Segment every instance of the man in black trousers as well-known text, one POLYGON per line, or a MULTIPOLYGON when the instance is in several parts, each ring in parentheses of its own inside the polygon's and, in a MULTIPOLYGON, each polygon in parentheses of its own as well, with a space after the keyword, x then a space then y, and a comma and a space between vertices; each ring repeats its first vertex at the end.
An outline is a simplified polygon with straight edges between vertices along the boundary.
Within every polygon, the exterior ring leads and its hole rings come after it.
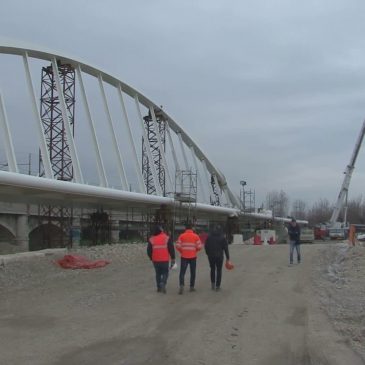
POLYGON ((217 225, 213 229, 206 240, 205 245, 204 244, 206 254, 207 254, 210 266, 210 270, 211 286, 212 290, 219 291, 221 283, 222 275, 222 270, 224 257, 223 253, 225 253, 226 259, 228 261, 230 257, 229 255, 228 244, 226 239, 223 234, 221 226, 217 225))
POLYGON ((301 261, 300 242, 300 236, 301 232, 299 226, 294 218, 293 217, 288 227, 289 242, 290 246, 290 251, 289 255, 290 265, 293 265, 293 259, 294 249, 296 250, 297 254, 297 261, 298 265, 301 261))

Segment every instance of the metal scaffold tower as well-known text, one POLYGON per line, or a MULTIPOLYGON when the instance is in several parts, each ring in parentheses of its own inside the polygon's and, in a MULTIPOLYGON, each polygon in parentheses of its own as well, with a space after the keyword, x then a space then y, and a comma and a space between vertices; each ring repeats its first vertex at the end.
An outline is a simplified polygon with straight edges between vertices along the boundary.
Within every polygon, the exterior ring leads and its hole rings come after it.
POLYGON ((174 197, 177 202, 179 202, 179 208, 178 212, 174 211, 174 229, 176 224, 177 223, 184 224, 188 222, 194 223, 195 219, 194 212, 194 208, 196 208, 197 198, 197 172, 193 172, 192 170, 177 170, 175 174, 175 188, 174 197))
MULTIPOLYGON (((70 181, 73 179, 73 169, 69 146, 66 136, 64 120, 63 120, 60 102, 60 97, 57 91, 55 77, 52 66, 42 67, 41 82, 40 115, 42 122, 49 155, 54 177, 59 180, 70 181)), ((60 246, 64 246, 66 241, 69 245, 70 237, 70 230, 72 222, 72 209, 68 208, 52 206, 39 206, 39 219, 42 223, 44 228, 43 239, 45 247, 60 246), (52 224, 60 228, 60 233, 57 238, 50 234, 52 224)), ((66 122, 70 124, 73 135, 74 133, 75 95, 75 71, 71 65, 57 63, 58 71, 63 94, 67 110, 68 118, 66 122)), ((39 153, 39 175, 44 177, 44 170, 41 155, 39 153)))
MULTIPOLYGON (((42 68, 40 113, 45 135, 53 171, 55 178, 62 180, 71 181, 73 178, 73 171, 71 158, 67 138, 66 140, 65 128, 60 105, 59 95, 57 94, 55 77, 54 76, 52 66, 42 68)), ((68 64, 64 65, 58 64, 59 75, 66 105, 70 124, 73 134, 74 132, 75 93, 75 70, 68 64)), ((44 175, 42 160, 40 155, 40 176, 44 175)))
POLYGON ((218 188, 215 176, 213 175, 211 175, 211 184, 213 195, 214 196, 210 196, 210 204, 214 206, 220 206, 220 197, 218 192, 218 188))
POLYGON ((254 212, 255 210, 255 190, 250 189, 250 190, 245 189, 246 185, 247 187, 247 182, 241 179, 240 183, 241 187, 240 192, 240 196, 241 210, 244 212, 254 212))
POLYGON ((255 190, 250 190, 244 190, 243 193, 243 201, 242 199, 243 206, 242 208, 244 212, 254 212, 255 210, 255 190))
POLYGON ((148 115, 143 118, 147 136, 148 142, 142 137, 142 173, 146 187, 147 194, 156 194, 156 188, 153 182, 153 177, 149 160, 146 148, 150 148, 158 179, 162 190, 163 196, 166 196, 166 187, 165 170, 163 166, 162 159, 157 136, 157 132, 159 134, 164 151, 165 153, 166 139, 166 123, 161 113, 157 110, 155 110, 155 114, 157 123, 158 131, 155 130, 153 121, 150 111, 148 115))

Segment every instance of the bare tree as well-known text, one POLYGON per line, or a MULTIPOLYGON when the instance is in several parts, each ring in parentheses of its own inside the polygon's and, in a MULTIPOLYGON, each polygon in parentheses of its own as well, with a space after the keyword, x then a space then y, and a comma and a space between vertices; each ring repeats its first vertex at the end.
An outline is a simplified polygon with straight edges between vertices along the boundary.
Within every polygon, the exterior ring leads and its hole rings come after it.
POLYGON ((348 202, 347 215, 347 221, 354 224, 364 224, 365 222, 365 202, 363 202, 363 200, 361 196, 351 200, 348 202))
MULTIPOLYGON (((320 199, 319 201, 313 204, 312 208, 308 211, 307 216, 308 221, 312 225, 328 222, 332 214, 333 210, 333 206, 329 203, 327 199, 320 199)), ((347 208, 347 222, 355 224, 365 224, 365 202, 361 196, 348 201, 347 208)), ((338 221, 343 221, 345 213, 343 208, 339 216, 338 221)), ((292 211, 295 211, 294 207, 292 211)))
POLYGON ((308 211, 307 218, 310 224, 313 225, 320 223, 328 222, 330 218, 333 210, 333 205, 332 207, 327 199, 320 199, 319 201, 313 204, 312 208, 308 211))
POLYGON ((306 211, 306 203, 302 200, 298 199, 294 201, 292 207, 291 216, 296 218, 297 219, 306 219, 307 214, 306 211))
POLYGON ((272 191, 266 194, 266 208, 271 210, 273 211, 273 215, 283 217, 287 216, 288 213, 289 199, 286 193, 282 190, 280 192, 276 191, 272 191))

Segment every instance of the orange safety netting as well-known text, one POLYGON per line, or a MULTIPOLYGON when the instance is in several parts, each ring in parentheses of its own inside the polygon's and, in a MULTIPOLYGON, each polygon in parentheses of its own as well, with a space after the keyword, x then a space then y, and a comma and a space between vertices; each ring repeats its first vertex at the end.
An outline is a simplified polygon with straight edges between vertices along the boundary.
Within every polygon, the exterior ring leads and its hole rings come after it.
POLYGON ((104 267, 110 263, 110 261, 104 260, 90 260, 83 256, 75 255, 65 255, 63 258, 56 261, 59 266, 65 269, 91 269, 104 267))

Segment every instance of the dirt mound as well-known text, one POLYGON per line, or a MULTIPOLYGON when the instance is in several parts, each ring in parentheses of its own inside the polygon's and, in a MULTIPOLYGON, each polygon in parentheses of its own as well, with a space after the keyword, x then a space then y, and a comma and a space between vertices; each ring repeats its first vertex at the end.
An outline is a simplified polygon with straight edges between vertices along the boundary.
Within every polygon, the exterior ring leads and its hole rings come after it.
POLYGON ((365 247, 359 246, 349 246, 346 242, 334 245, 330 244, 321 249, 321 254, 318 259, 319 264, 313 274, 315 283, 322 307, 328 314, 335 327, 343 336, 345 341, 348 342, 365 360, 365 287, 364 283, 365 279, 365 247))

